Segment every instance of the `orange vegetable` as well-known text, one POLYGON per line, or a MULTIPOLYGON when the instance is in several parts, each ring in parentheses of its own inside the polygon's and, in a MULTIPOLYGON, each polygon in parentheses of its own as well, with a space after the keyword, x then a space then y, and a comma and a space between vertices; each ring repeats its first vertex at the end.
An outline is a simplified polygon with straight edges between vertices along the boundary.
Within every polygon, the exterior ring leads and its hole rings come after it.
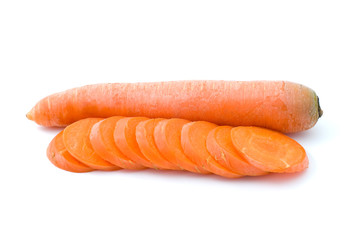
POLYGON ((156 168, 161 169, 181 170, 181 168, 174 164, 173 164, 163 157, 157 148, 155 143, 153 133, 154 135, 154 129, 158 122, 159 122, 163 119, 150 119, 141 122, 137 125, 136 130, 136 138, 139 148, 145 157, 150 161, 151 161, 156 168))
POLYGON ((114 165, 107 161, 101 158, 94 150, 91 144, 89 136, 93 125, 102 120, 101 118, 86 118, 78 121, 70 125, 65 128, 63 134, 63 138, 64 144, 69 153, 81 162, 90 167, 94 169, 103 170, 116 170, 120 168, 114 165))
POLYGON ((47 156, 52 163, 59 168, 67 171, 80 173, 81 172, 88 172, 93 171, 93 169, 80 162, 71 155, 70 154, 67 150, 63 142, 63 131, 60 132, 60 133, 56 135, 52 141, 50 143, 47 149, 47 156))
POLYGON ((118 115, 127 117, 140 116, 155 118, 182 118, 194 121, 202 120, 222 125, 239 126, 256 126, 268 128, 284 132, 297 132, 313 127, 322 113, 317 96, 313 90, 302 85, 290 82, 280 81, 249 81, 245 82, 233 81, 173 81, 171 82, 141 83, 118 83, 90 85, 72 89, 51 95, 39 101, 27 115, 28 118, 43 126, 65 126, 83 118, 94 117, 109 117, 118 115))
POLYGON ((304 170, 308 165, 308 161, 306 153, 303 147, 294 140, 287 136, 278 132, 262 128, 254 127, 236 127, 231 130, 231 138, 234 146, 250 164, 264 171, 273 172, 292 172, 304 170))
POLYGON ((114 140, 116 145, 122 153, 130 159, 138 164, 151 168, 156 168, 156 166, 143 155, 140 149, 136 140, 136 127, 140 122, 148 120, 148 118, 140 117, 134 117, 132 118, 124 118, 117 121, 116 126, 114 130, 114 140))
POLYGON ((257 127, 239 127, 219 126, 215 124, 203 121, 192 122, 181 119, 150 119, 143 117, 111 117, 106 119, 96 118, 89 118, 78 121, 68 126, 53 139, 48 148, 47 155, 52 163, 62 169, 74 172, 85 172, 93 169, 104 170, 116 170, 121 168, 130 169, 142 169, 146 167, 177 170, 181 169, 201 173, 212 173, 229 178, 237 178, 247 175, 252 176, 263 175, 270 172, 287 173, 302 171, 308 167, 308 159, 305 151, 302 146, 288 136, 275 131, 257 127))
POLYGON ((90 135, 90 141, 93 148, 98 155, 105 160, 113 164, 122 168, 135 170, 144 169, 145 167, 133 161, 123 154, 117 147, 114 140, 114 130, 116 125, 119 120, 124 117, 115 116, 103 120, 93 125, 90 135))
POLYGON ((181 135, 182 127, 191 121, 180 119, 174 118, 172 119, 165 119, 160 121, 157 125, 154 130, 154 135, 155 143, 161 154, 169 161, 185 170, 198 173, 206 174, 210 172, 197 165, 188 158, 184 153, 181 144, 181 135))
POLYGON ((206 143, 207 148, 211 155, 221 164, 227 168, 232 170, 243 175, 255 176, 267 174, 267 172, 257 168, 250 164, 242 157, 240 155, 233 145, 231 137, 231 133, 232 127, 226 126, 218 126, 209 132, 206 143))
POLYGON ((242 177, 243 175, 234 172, 224 167, 211 156, 206 147, 206 140, 209 133, 212 129, 216 128, 217 125, 207 122, 202 121, 198 121, 185 124, 182 129, 181 136, 181 144, 185 154, 194 162, 198 165, 211 172, 224 177, 233 178, 242 177))

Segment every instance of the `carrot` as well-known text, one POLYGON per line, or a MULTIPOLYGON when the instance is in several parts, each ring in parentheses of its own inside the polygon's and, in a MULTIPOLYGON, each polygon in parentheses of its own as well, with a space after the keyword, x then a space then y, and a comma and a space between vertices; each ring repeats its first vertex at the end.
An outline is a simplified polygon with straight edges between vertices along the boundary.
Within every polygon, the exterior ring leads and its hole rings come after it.
POLYGON ((307 156, 306 156, 303 161, 297 164, 292 165, 292 166, 282 171, 281 173, 291 173, 300 172, 306 169, 307 167, 308 169, 309 161, 307 156))
POLYGON ((63 141, 65 146, 69 153, 81 162, 90 167, 94 169, 103 170, 116 170, 120 168, 114 165, 103 159, 97 154, 95 152, 91 144, 89 136, 93 125, 102 120, 101 118, 86 118, 78 121, 68 126, 64 130, 63 137, 63 141))
POLYGON ((131 117, 133 118, 127 117, 129 118, 124 118, 117 121, 116 126, 114 130, 114 140, 116 145, 122 153, 130 159, 138 164, 151 168, 156 168, 156 166, 143 155, 140 149, 136 140, 136 127, 140 122, 148 120, 148 118, 142 117, 131 117))
POLYGON ((294 140, 287 136, 278 132, 262 128, 254 127, 236 127, 231 130, 231 138, 235 147, 250 164, 264 171, 273 172, 291 172, 304 170, 308 165, 308 161, 306 153, 303 147, 294 140))
POLYGON ((184 153, 181 144, 181 135, 182 127, 191 121, 181 119, 174 118, 172 119, 164 119, 158 123, 154 130, 154 137, 155 143, 161 154, 169 161, 178 166, 188 171, 197 173, 208 174, 209 172, 201 167, 197 165, 188 158, 184 153))
POLYGON ((219 126, 215 124, 203 121, 192 122, 182 119, 150 119, 143 117, 118 117, 103 118, 89 118, 78 121, 68 126, 52 140, 47 150, 47 155, 52 163, 62 169, 74 172, 86 172, 94 169, 103 170, 116 170, 120 168, 139 169, 146 167, 177 170, 182 169, 202 173, 212 173, 229 178, 237 178, 246 175, 254 176, 263 175, 269 172, 288 173, 302 171, 308 167, 308 159, 304 149, 296 141, 285 135, 275 131, 257 127, 239 127, 219 126))
POLYGON ((144 169, 145 167, 141 165, 134 162, 124 155, 117 147, 114 140, 114 131, 116 124, 119 120, 124 118, 119 116, 115 116, 103 120, 94 124, 91 130, 90 137, 91 144, 94 150, 100 157, 109 162, 115 165, 125 169, 130 169, 135 170, 144 169))
POLYGON ((309 88, 299 84, 283 81, 249 81, 245 82, 235 81, 174 81, 170 82, 142 83, 118 83, 90 85, 72 89, 51 95, 39 101, 26 116, 42 126, 65 126, 78 120, 89 117, 108 117, 117 115, 130 117, 139 116, 154 118, 182 118, 194 121, 202 120, 221 125, 240 126, 258 126, 289 133, 305 130, 313 127, 322 113, 317 95, 309 88))
POLYGON ((244 175, 255 176, 267 174, 268 173, 255 167, 250 164, 242 157, 240 155, 237 151, 233 145, 231 137, 231 133, 232 127, 226 126, 218 126, 209 132, 206 143, 207 148, 210 154, 221 164, 227 168, 232 170, 237 173, 244 175))
POLYGON ((185 154, 194 162, 199 166, 200 166, 211 172, 221 176, 231 178, 235 178, 243 176, 232 171, 224 167, 211 156, 206 147, 206 140, 208 135, 210 131, 217 127, 215 124, 207 122, 202 121, 198 121, 185 124, 182 129, 181 136, 181 144, 185 154))
POLYGON ((158 150, 155 143, 153 133, 154 135, 154 128, 162 119, 159 118, 155 119, 150 119, 139 123, 136 128, 136 139, 139 147, 143 155, 150 161, 151 161, 156 168, 161 169, 181 170, 181 168, 174 164, 173 164, 165 159, 158 150))
POLYGON ((71 155, 67 150, 63 142, 63 131, 60 132, 60 133, 56 135, 50 143, 47 149, 47 156, 50 161, 57 167, 59 168, 67 171, 80 173, 81 172, 88 172, 93 171, 93 169, 80 162, 71 155))

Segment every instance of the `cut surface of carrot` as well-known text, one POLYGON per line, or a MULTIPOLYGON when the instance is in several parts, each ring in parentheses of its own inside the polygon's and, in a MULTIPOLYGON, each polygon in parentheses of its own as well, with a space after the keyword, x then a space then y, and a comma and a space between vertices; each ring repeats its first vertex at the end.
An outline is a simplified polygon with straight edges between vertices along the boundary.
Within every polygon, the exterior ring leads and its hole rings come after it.
POLYGON ((160 169, 181 170, 180 166, 173 164, 163 157, 157 148, 154 138, 154 130, 157 124, 163 119, 158 118, 156 119, 149 119, 145 121, 139 123, 136 128, 136 140, 140 149, 144 156, 156 166, 156 168, 160 169))
POLYGON ((136 138, 136 128, 139 123, 148 120, 148 118, 142 117, 127 117, 121 119, 117 121, 116 126, 114 132, 114 140, 117 147, 123 154, 136 163, 149 168, 155 168, 157 167, 143 155, 138 145, 136 138))
POLYGON ((144 169, 145 167, 133 161, 123 154, 117 147, 114 140, 114 132, 116 125, 119 120, 124 117, 119 116, 115 116, 103 120, 94 124, 91 130, 90 137, 91 144, 96 153, 102 158, 107 161, 113 164, 122 168, 127 169, 135 170, 144 169))
POLYGON ((250 164, 264 171, 273 172, 292 172, 304 170, 308 165, 308 161, 306 153, 303 147, 293 139, 281 133, 266 129, 257 127, 236 127, 231 130, 231 136, 233 144, 237 150, 250 164))
POLYGON ((208 151, 206 145, 206 140, 208 135, 210 131, 217 127, 215 124, 207 122, 202 121, 198 121, 185 124, 182 129, 181 136, 181 144, 184 151, 185 155, 198 165, 211 172, 224 177, 231 178, 235 178, 242 177, 243 175, 235 173, 228 169, 223 166, 212 157, 208 151))
POLYGON ((89 135, 94 124, 102 120, 102 118, 86 118, 78 121, 68 126, 64 129, 63 136, 64 145, 71 155, 84 164, 89 166, 94 169, 101 170, 107 170, 107 171, 120 169, 120 168, 101 158, 94 150, 91 144, 89 135))
POLYGON ((231 133, 232 127, 226 126, 218 126, 209 132, 206 143, 207 148, 209 152, 220 164, 233 171, 239 174, 253 176, 264 175, 268 173, 251 165, 242 157, 239 154, 233 145, 231 137, 231 133))
POLYGON ((309 164, 309 160, 307 156, 306 156, 304 160, 303 161, 288 168, 282 171, 282 173, 291 173, 300 172, 306 169, 307 167, 308 169, 309 164))
POLYGON ((210 172, 199 166, 198 166, 193 162, 185 155, 181 145, 181 135, 182 127, 186 124, 191 122, 184 119, 173 118, 171 119, 166 119, 159 121, 157 125, 154 130, 154 137, 155 143, 161 154, 169 161, 185 170, 196 173, 208 174, 210 172))
POLYGON ((50 143, 47 149, 47 156, 50 161, 57 167, 59 168, 67 171, 80 173, 81 172, 89 172, 94 170, 88 166, 87 166, 79 161, 70 154, 67 150, 63 142, 63 131, 62 131, 56 135, 50 143))

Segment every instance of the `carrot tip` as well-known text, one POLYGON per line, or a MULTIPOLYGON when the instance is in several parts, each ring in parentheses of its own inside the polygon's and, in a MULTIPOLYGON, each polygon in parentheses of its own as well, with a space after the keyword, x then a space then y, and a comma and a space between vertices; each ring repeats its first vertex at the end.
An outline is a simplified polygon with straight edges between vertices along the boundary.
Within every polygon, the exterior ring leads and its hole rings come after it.
POLYGON ((32 111, 33 110, 29 111, 26 115, 26 116, 29 120, 33 120, 32 111))

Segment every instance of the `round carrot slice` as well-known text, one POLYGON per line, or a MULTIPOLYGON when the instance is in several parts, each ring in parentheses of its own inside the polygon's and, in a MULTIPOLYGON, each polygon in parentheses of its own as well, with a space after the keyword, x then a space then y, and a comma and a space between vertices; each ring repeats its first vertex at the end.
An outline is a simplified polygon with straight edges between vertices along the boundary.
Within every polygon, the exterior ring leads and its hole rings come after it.
POLYGON ((90 140, 93 148, 98 155, 105 160, 115 165, 125 169, 130 169, 135 170, 144 169, 145 167, 139 164, 132 161, 119 150, 116 145, 114 139, 114 131, 117 121, 123 118, 123 117, 118 116, 108 118, 96 123, 92 128, 90 135, 90 140))
POLYGON ((151 168, 155 168, 154 164, 147 159, 142 153, 140 149, 136 140, 136 127, 140 122, 148 120, 148 118, 142 117, 127 117, 121 119, 117 121, 116 126, 114 132, 114 140, 117 147, 123 154, 133 161, 143 166, 151 168))
POLYGON ((67 150, 63 142, 63 131, 60 132, 60 133, 56 135, 50 143, 47 149, 47 156, 50 161, 57 167, 64 170, 72 172, 80 173, 81 172, 88 172, 93 171, 93 169, 74 158, 67 150))
POLYGON ((172 119, 166 119, 159 121, 157 125, 154 130, 154 137, 155 143, 161 154, 169 161, 185 170, 190 171, 196 173, 208 174, 209 172, 201 167, 197 165, 188 158, 184 153, 181 144, 181 135, 182 127, 191 121, 183 119, 174 118, 172 119))
POLYGON ((284 172, 299 171, 303 170, 308 166, 306 153, 303 147, 294 140, 284 134, 274 131, 257 127, 236 127, 231 130, 231 136, 233 144, 235 147, 250 164, 264 171, 273 172, 284 172))
POLYGON ((182 129, 181 136, 181 144, 185 154, 194 162, 198 165, 213 173, 224 177, 231 178, 236 178, 244 176, 239 174, 238 174, 226 168, 220 164, 211 156, 206 147, 206 140, 208 135, 210 131, 217 127, 215 124, 207 122, 202 121, 198 121, 185 124, 182 129))
POLYGON ((209 153, 222 165, 236 173, 243 175, 255 176, 268 174, 266 172, 253 166, 246 161, 243 157, 241 157, 233 145, 231 137, 231 133, 232 127, 226 126, 218 126, 209 132, 206 143, 209 153))
POLYGON ((95 152, 91 144, 89 136, 93 125, 102 120, 101 118, 86 118, 78 121, 68 126, 64 129, 63 138, 64 143, 66 148, 70 154, 83 163, 89 166, 94 169, 103 170, 116 170, 120 168, 114 165, 103 159, 95 152))
POLYGON ((155 119, 150 119, 139 123, 136 128, 136 139, 140 149, 144 156, 155 165, 157 169, 162 169, 181 170, 181 168, 174 164, 168 161, 161 155, 156 146, 154 138, 154 130, 156 125, 163 119, 159 118, 155 119))

